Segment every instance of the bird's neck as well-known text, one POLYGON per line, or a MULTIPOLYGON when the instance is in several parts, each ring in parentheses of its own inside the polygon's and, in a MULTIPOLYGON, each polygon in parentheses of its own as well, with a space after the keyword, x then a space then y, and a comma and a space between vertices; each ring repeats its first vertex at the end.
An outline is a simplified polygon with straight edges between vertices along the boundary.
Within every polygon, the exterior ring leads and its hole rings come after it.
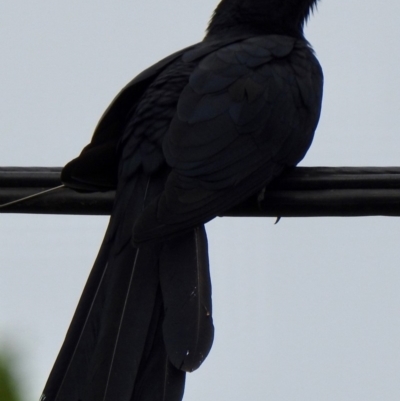
POLYGON ((227 34, 243 33, 266 34, 279 34, 303 38, 303 26, 310 12, 316 4, 317 0, 222 0, 215 11, 208 28, 207 33, 207 37, 212 37, 227 34))

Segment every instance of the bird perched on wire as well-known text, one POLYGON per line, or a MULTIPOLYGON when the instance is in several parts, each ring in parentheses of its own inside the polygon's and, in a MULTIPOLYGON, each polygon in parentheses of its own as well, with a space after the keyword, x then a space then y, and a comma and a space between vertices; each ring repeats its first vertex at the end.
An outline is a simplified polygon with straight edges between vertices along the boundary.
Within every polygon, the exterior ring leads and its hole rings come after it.
POLYGON ((41 397, 42 401, 177 401, 183 398, 185 374, 199 367, 211 348, 213 337, 211 294, 206 235, 203 225, 259 191, 286 169, 295 165, 303 158, 311 143, 320 115, 323 81, 321 68, 303 34, 303 27, 318 0, 222 0, 214 13, 203 41, 169 56, 138 75, 120 92, 101 118, 90 144, 62 170, 62 181, 67 187, 83 191, 116 189, 115 201, 107 232, 61 349, 41 397))

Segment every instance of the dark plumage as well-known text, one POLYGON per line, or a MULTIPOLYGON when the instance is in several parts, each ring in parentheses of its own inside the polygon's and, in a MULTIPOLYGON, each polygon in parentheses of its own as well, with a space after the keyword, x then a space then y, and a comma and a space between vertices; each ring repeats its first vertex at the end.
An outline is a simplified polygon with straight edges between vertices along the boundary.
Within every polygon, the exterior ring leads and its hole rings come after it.
POLYGON ((286 168, 296 165, 304 156, 311 143, 319 118, 322 95, 322 71, 309 45, 303 37, 303 25, 317 0, 223 0, 216 9, 205 38, 202 42, 173 54, 140 74, 121 91, 102 117, 91 142, 63 171, 62 180, 67 186, 79 190, 98 190, 117 189, 111 220, 103 243, 83 293, 65 340, 42 395, 44 401, 180 401, 183 395, 185 372, 198 368, 210 350, 213 339, 211 295, 206 236, 203 224, 259 191, 286 168))

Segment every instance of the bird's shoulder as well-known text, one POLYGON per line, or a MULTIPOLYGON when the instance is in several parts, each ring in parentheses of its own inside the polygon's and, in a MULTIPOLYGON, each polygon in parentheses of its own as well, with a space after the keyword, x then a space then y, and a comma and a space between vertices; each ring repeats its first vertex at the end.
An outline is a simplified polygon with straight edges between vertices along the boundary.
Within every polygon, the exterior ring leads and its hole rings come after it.
MULTIPOLYGON (((247 38, 221 47, 201 58, 191 74, 188 83, 180 95, 176 113, 164 142, 164 153, 168 162, 173 168, 185 170, 195 175, 198 167, 204 174, 205 164, 200 163, 201 159, 207 161, 207 171, 222 163, 232 164, 236 154, 263 152, 262 157, 271 157, 280 149, 286 138, 296 130, 301 130, 312 119, 308 131, 312 130, 315 118, 311 118, 310 114, 319 114, 322 91, 322 73, 318 63, 308 42, 293 37, 278 35, 267 35, 247 38), (241 138, 244 134, 251 136, 250 140, 241 138), (216 158, 216 164, 211 163, 216 158)), ((189 62, 193 60, 192 54, 196 54, 196 48, 187 52, 182 56, 183 60, 189 62)))

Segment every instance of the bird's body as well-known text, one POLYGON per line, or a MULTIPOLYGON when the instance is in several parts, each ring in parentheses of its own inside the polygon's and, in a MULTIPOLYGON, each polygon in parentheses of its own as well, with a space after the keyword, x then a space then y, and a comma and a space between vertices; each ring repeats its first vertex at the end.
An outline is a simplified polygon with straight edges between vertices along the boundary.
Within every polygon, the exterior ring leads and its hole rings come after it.
POLYGON ((78 190, 101 190, 116 187, 116 199, 107 233, 61 350, 42 395, 44 401, 180 401, 183 395, 185 371, 192 371, 200 365, 210 350, 213 337, 211 302, 211 287, 208 268, 207 242, 203 224, 256 193, 287 168, 296 165, 304 156, 311 143, 319 117, 322 94, 322 71, 302 33, 303 23, 316 0, 223 0, 217 8, 206 37, 202 42, 174 54, 146 70, 123 89, 103 116, 92 140, 79 157, 65 167, 62 178, 67 185, 78 190))

